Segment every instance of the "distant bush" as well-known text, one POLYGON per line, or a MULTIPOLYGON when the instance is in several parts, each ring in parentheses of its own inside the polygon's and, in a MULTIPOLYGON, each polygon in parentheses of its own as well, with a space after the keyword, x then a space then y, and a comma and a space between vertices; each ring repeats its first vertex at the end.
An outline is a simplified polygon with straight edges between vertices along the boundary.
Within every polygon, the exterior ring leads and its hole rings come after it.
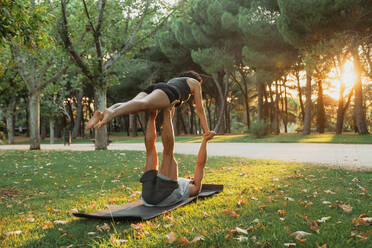
POLYGON ((269 134, 268 125, 263 121, 258 121, 256 122, 251 124, 250 128, 249 130, 251 134, 257 138, 262 138, 269 134))
POLYGON ((0 132, 0 144, 5 144, 6 137, 4 133, 1 131, 0 132))

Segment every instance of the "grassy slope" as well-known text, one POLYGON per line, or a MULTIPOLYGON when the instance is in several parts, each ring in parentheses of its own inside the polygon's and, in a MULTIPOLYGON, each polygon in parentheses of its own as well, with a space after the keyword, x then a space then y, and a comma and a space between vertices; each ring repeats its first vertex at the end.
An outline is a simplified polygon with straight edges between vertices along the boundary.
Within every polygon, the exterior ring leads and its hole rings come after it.
MULTIPOLYGON (((206 200, 191 204, 144 223, 141 231, 137 231, 130 227, 130 223, 109 223, 111 231, 96 231, 96 225, 102 226, 105 222, 81 220, 73 217, 68 213, 73 208, 89 210, 103 209, 105 204, 122 204, 137 199, 140 188, 139 178, 143 169, 144 152, 112 151, 81 152, 27 151, 0 151, 0 190, 1 194, 0 207, 0 247, 59 247, 73 244, 75 248, 91 246, 100 247, 115 246, 115 239, 124 239, 128 241, 122 245, 129 247, 177 247, 178 244, 168 245, 164 236, 171 231, 190 240, 199 235, 205 236, 205 240, 197 244, 201 247, 256 247, 258 242, 271 244, 271 247, 283 247, 284 243, 297 243, 297 247, 313 247, 326 244, 330 247, 364 247, 371 242, 371 237, 362 243, 360 238, 351 238, 350 233, 355 226, 351 221, 363 213, 372 216, 372 201, 367 192, 363 192, 362 188, 371 190, 372 172, 346 171, 295 163, 233 158, 210 157, 207 165, 205 183, 221 183, 225 185, 225 192, 206 200), (229 237, 227 229, 238 227, 247 229, 253 227, 245 237, 249 237, 249 241, 241 242, 234 239, 237 235, 229 237), (330 215, 330 220, 321 224, 319 235, 310 230, 308 225, 302 216, 307 215, 309 222, 330 215), (302 245, 289 234, 299 230, 312 233, 302 245), (354 207, 351 213, 346 213, 336 206, 343 204, 336 201, 341 201, 354 207), (21 234, 6 237, 2 234, 20 229, 21 234), (226 212, 227 208, 238 213, 237 218, 226 212), (52 224, 55 220, 68 221, 64 225, 52 224), (334 209, 322 203, 330 200, 334 209), (324 190, 331 190, 336 194, 326 194, 324 190), (279 215, 277 210, 285 210, 285 214, 279 215), (289 196, 295 201, 286 200, 289 196), (255 243, 251 237, 256 237, 255 243)), ((195 156, 177 155, 180 166, 180 176, 192 175, 195 156)), ((367 233, 369 226, 358 226, 356 233, 367 233)))

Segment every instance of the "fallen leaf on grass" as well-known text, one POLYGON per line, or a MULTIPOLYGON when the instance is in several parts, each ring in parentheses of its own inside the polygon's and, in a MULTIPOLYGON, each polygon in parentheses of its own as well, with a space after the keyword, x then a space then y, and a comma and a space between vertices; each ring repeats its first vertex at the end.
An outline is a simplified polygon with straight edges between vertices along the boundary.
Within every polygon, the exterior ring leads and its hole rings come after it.
POLYGON ((44 230, 47 229, 53 225, 52 222, 48 221, 46 222, 42 225, 42 229, 44 230))
POLYGON ((277 213, 280 215, 285 215, 286 213, 286 211, 284 210, 277 210, 277 213))
POLYGON ((130 227, 136 230, 140 230, 145 226, 141 223, 137 223, 139 224, 133 224, 129 225, 132 226, 130 227))
POLYGON ((327 246, 328 245, 324 244, 320 246, 317 242, 316 244, 316 248, 327 248, 327 246))
POLYGON ((109 231, 110 229, 110 225, 106 223, 103 223, 105 224, 101 227, 106 231, 109 231))
POLYGON ((244 242, 249 240, 248 237, 242 236, 238 236, 240 237, 234 238, 240 242, 244 242))
POLYGON ((29 222, 35 222, 35 219, 33 218, 27 218, 26 221, 29 222))
POLYGON ((179 244, 182 245, 187 245, 187 246, 191 245, 191 244, 186 237, 182 236, 179 238, 179 244))
POLYGON ((309 228, 317 233, 319 233, 319 227, 317 221, 312 221, 309 226, 309 228))
POLYGON ((56 220, 52 223, 57 224, 63 225, 67 223, 68 222, 60 220, 56 220))
POLYGON ((291 236, 293 236, 297 239, 301 239, 306 236, 310 236, 311 234, 312 233, 308 233, 303 231, 297 231, 291 234, 291 236))
POLYGON ((228 230, 232 233, 239 233, 248 234, 248 231, 244 229, 237 227, 233 228, 228 230))
POLYGON ((341 204, 343 205, 339 205, 338 207, 343 209, 343 211, 347 213, 351 213, 352 211, 352 207, 348 204, 341 204))
POLYGON ((352 224, 353 222, 355 226, 364 225, 368 225, 372 223, 372 217, 369 217, 365 214, 360 215, 358 218, 352 220, 352 224))
POLYGON ((18 235, 22 233, 22 231, 18 230, 16 231, 14 231, 8 232, 3 235, 8 236, 18 235))
POLYGON ((194 239, 189 243, 197 243, 204 240, 204 236, 195 236, 194 239))
POLYGON ((336 194, 336 193, 330 190, 325 190, 324 192, 328 194, 336 194))
POLYGON ((235 218, 239 217, 240 215, 234 211, 230 209, 226 209, 224 210, 223 211, 223 212, 228 214, 235 218))
POLYGON ((120 245, 128 242, 128 240, 123 239, 119 239, 115 238, 112 234, 110 237, 110 242, 115 245, 117 246, 121 246, 120 245))
POLYGON ((97 233, 95 232, 89 232, 86 234, 91 235, 95 235, 97 233))
POLYGON ((318 223, 324 223, 330 219, 332 218, 329 216, 327 217, 322 217, 322 218, 317 220, 318 223))
POLYGON ((323 201, 322 204, 326 205, 330 205, 332 203, 328 201, 323 201))
POLYGON ((296 247, 296 243, 284 243, 284 246, 287 247, 296 247))
POLYGON ((165 237, 168 241, 168 243, 172 244, 173 243, 177 240, 177 234, 173 232, 168 233, 165 237))

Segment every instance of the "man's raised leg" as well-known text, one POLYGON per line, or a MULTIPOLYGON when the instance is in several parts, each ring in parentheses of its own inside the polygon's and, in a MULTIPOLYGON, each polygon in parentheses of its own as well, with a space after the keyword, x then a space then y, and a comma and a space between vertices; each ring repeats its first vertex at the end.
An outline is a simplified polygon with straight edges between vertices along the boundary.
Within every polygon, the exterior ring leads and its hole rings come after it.
POLYGON ((146 152, 146 163, 145 167, 144 172, 146 172, 150 170, 157 170, 158 168, 158 158, 155 144, 156 142, 156 128, 155 121, 157 114, 157 110, 153 110, 155 111, 150 112, 149 120, 148 120, 147 124, 145 140, 146 152))
POLYGON ((171 118, 171 109, 169 108, 165 108, 167 109, 163 109, 163 118, 162 141, 164 149, 163 150, 163 157, 159 173, 165 176, 174 180, 178 180, 178 165, 174 157, 174 135, 172 123, 171 118))

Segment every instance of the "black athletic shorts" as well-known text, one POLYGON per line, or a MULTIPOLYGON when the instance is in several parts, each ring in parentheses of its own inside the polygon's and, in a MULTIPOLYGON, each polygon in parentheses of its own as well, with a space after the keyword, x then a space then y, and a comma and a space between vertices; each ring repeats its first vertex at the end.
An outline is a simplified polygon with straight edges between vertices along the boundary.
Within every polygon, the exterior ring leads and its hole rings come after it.
POLYGON ((166 93, 166 94, 168 97, 171 104, 175 101, 179 99, 179 96, 177 90, 173 87, 163 82, 159 82, 161 83, 152 84, 141 91, 149 94, 153 91, 157 89, 159 89, 166 93))
POLYGON ((165 180, 157 176, 159 171, 155 170, 150 170, 146 172, 145 172, 140 179, 140 181, 142 184, 142 197, 146 202, 146 203, 155 205, 161 202, 165 199, 170 195, 171 195, 173 191, 179 187, 178 182, 174 180, 165 180))

